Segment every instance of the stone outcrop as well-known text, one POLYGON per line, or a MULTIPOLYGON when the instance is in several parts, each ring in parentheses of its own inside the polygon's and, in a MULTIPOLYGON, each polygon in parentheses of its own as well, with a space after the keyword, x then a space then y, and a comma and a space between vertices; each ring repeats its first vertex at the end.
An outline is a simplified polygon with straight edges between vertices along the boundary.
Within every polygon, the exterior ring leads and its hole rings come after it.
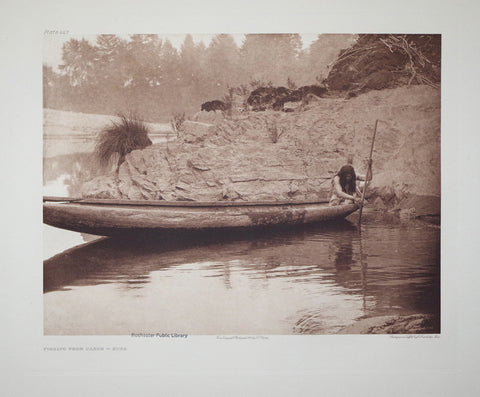
POLYGON ((176 141, 156 145, 128 154, 118 173, 95 178, 83 185, 82 196, 130 199, 199 200, 299 200, 324 198, 329 195, 331 178, 349 156, 353 156, 353 164, 359 173, 364 173, 375 120, 379 121, 373 157, 374 178, 371 185, 369 202, 388 209, 397 208, 414 196, 433 198, 438 202, 440 195, 440 90, 426 86, 412 86, 365 93, 351 99, 321 98, 292 112, 247 112, 227 119, 217 112, 210 112, 208 117, 200 112, 184 123, 176 141))
POLYGON ((433 316, 421 314, 413 314, 415 315, 403 316, 383 316, 367 318, 357 321, 353 324, 342 329, 338 334, 435 334, 440 332, 440 326, 433 316))

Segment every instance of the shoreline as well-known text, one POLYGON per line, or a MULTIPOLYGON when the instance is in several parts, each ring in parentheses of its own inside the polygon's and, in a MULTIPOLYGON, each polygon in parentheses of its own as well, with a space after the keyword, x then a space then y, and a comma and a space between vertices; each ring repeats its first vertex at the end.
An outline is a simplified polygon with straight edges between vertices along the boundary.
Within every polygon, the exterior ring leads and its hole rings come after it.
POLYGON ((400 316, 382 316, 370 317, 361 319, 337 332, 337 334, 440 334, 440 321, 432 315, 426 314, 412 314, 414 315, 400 316))

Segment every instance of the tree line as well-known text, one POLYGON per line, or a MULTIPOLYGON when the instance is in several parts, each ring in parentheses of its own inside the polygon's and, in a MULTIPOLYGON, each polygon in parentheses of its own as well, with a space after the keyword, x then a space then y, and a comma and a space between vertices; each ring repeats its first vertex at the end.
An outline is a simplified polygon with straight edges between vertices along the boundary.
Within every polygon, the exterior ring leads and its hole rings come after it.
POLYGON ((215 35, 207 47, 203 42, 195 43, 191 35, 187 35, 178 51, 169 40, 162 40, 158 35, 142 34, 123 39, 115 35, 97 35, 94 41, 71 39, 62 46, 62 61, 56 72, 51 66, 43 65, 44 107, 90 113, 116 114, 122 112, 134 113, 146 120, 166 122, 176 113, 196 113, 203 102, 224 97, 234 88, 244 94, 262 85, 287 86, 292 89, 302 85, 317 84, 325 78, 328 71, 328 64, 335 60, 340 50, 351 45, 355 38, 351 35, 321 35, 307 48, 303 50, 300 34, 247 34, 239 47, 231 35, 225 34, 215 35))

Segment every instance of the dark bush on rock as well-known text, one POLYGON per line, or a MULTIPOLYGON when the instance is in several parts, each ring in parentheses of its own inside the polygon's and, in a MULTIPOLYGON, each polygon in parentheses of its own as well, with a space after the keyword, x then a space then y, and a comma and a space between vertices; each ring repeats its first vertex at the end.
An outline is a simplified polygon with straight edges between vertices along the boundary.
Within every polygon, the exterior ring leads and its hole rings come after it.
POLYGON ((202 104, 201 107, 201 111, 208 111, 206 112, 219 110, 223 111, 228 111, 229 107, 225 102, 218 100, 212 100, 214 101, 209 101, 202 104))
POLYGON ((95 156, 103 168, 109 165, 114 155, 118 155, 117 170, 125 159, 125 155, 137 149, 142 149, 153 144, 148 136, 149 132, 147 125, 135 116, 120 115, 120 121, 112 121, 112 125, 104 128, 99 134, 96 139, 95 152, 95 156))
POLYGON ((267 109, 267 106, 272 104, 274 97, 274 93, 275 87, 259 87, 250 93, 250 95, 247 100, 247 104, 255 111, 259 111, 263 108, 267 109))
POLYGON ((321 86, 317 85, 308 85, 310 86, 305 86, 301 87, 297 90, 296 91, 301 95, 302 99, 307 95, 309 94, 313 94, 319 97, 320 97, 325 94, 327 90, 326 87, 321 86))
POLYGON ((441 35, 391 35, 368 34, 360 35, 355 45, 341 52, 336 62, 332 65, 329 73, 325 81, 330 91, 349 91, 348 95, 352 97, 364 92, 414 84, 425 84, 434 87, 438 87, 440 83, 441 41, 441 35))
POLYGON ((292 90, 285 87, 261 87, 251 92, 250 96, 247 100, 247 104, 251 106, 252 110, 259 111, 268 109, 279 110, 283 110, 284 103, 291 102, 298 102, 304 100, 309 93, 319 97, 326 93, 327 89, 324 87, 316 85, 311 85, 309 86, 303 86, 296 90, 292 90))

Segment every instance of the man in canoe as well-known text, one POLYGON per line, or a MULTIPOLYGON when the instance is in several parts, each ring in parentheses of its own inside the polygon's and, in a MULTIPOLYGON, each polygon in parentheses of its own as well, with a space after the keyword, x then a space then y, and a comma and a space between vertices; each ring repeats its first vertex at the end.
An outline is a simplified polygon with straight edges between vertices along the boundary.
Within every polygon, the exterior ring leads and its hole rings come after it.
POLYGON ((352 164, 347 164, 343 166, 333 178, 332 181, 331 197, 329 203, 331 206, 354 203, 360 203, 362 196, 359 184, 355 181, 364 181, 364 183, 372 179, 371 165, 370 164, 366 177, 356 174, 352 164))

